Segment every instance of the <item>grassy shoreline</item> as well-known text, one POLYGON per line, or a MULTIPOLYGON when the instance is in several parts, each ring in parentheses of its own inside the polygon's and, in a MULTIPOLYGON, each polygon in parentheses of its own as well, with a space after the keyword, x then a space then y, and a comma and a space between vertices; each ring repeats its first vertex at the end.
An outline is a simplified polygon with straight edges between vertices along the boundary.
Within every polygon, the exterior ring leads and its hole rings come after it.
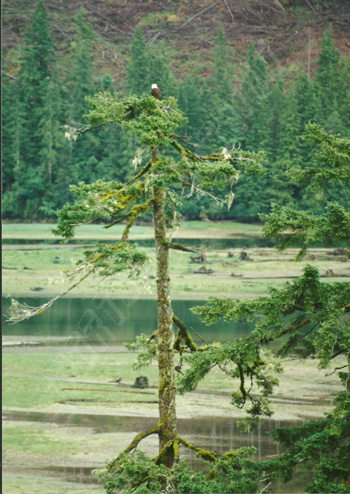
MULTIPOLYGON (((66 481, 69 468, 78 470, 102 466, 120 452, 143 427, 142 423, 132 431, 116 430, 101 433, 92 421, 86 425, 70 423, 73 416, 96 417, 103 422, 108 415, 126 423, 137 415, 142 420, 157 420, 158 410, 156 389, 158 382, 156 365, 135 372, 130 366, 136 355, 121 349, 102 353, 96 349, 71 346, 71 342, 34 348, 29 345, 5 346, 25 340, 23 336, 4 338, 3 357, 4 453, 4 488, 7 493, 66 494, 103 494, 103 486, 85 484, 77 477, 74 482, 66 481), (146 375, 152 385, 148 391, 132 389, 135 376, 146 375), (35 422, 33 412, 42 414, 47 419, 35 422), (121 385, 110 383, 115 377, 122 377, 121 385), (67 416, 67 423, 60 423, 58 418, 67 416), (21 420, 14 412, 23 414, 21 420), (51 422, 49 417, 57 417, 51 422)), ((191 263, 191 254, 172 250, 170 263, 172 299, 205 300, 211 295, 244 299, 267 294, 270 286, 281 287, 299 275, 306 263, 319 267, 322 276, 331 269, 336 276, 325 279, 329 281, 345 281, 344 275, 350 277, 350 263, 345 263, 332 255, 332 249, 311 249, 307 258, 297 264, 294 260, 296 248, 279 254, 274 248, 244 248, 248 259, 241 259, 242 248, 206 250, 206 264, 191 263), (198 272, 203 266, 207 272, 198 272)), ((81 258, 86 247, 79 245, 23 245, 17 243, 3 247, 3 296, 16 297, 52 297, 65 291, 74 281, 64 281, 63 271, 72 269, 72 260, 81 258)), ((275 421, 310 419, 321 416, 332 408, 332 400, 339 387, 336 374, 330 375, 325 383, 325 375, 341 364, 336 359, 328 371, 320 371, 315 361, 284 361, 285 372, 281 377, 281 386, 276 392, 273 403, 275 421)), ((229 377, 213 370, 201 384, 197 391, 177 398, 178 414, 180 421, 192 420, 210 422, 210 417, 232 420, 242 416, 242 412, 234 409, 230 403, 230 395, 235 385, 229 377)), ((96 278, 90 282, 85 282, 69 294, 70 298, 156 298, 155 259, 154 248, 144 248, 150 259, 140 279, 122 274, 106 280, 96 278)), ((181 229, 182 238, 208 238, 257 237, 261 229, 258 225, 240 225, 230 222, 220 223, 190 222, 181 229)), ((20 241, 28 239, 57 240, 50 232, 52 224, 6 224, 2 225, 4 239, 20 241)), ((118 240, 123 227, 111 234, 100 225, 86 225, 77 236, 78 240, 118 240)), ((150 227, 138 225, 134 237, 151 238, 153 234, 150 227)), ((158 445, 151 439, 144 442, 143 449, 151 455, 158 445)))
MULTIPOLYGON (((178 238, 229 238, 233 236, 240 235, 246 236, 253 235, 260 235, 262 230, 262 225, 258 224, 246 224, 229 221, 217 222, 190 221, 186 222, 181 222, 180 227, 174 230, 174 235, 178 238)), ((54 223, 8 223, 4 222, 2 229, 3 239, 25 239, 32 238, 39 239, 58 240, 61 238, 53 235, 52 230, 58 225, 54 223)), ((115 226, 111 229, 107 229, 101 224, 92 224, 90 225, 83 225, 76 228, 75 235, 76 239, 113 239, 120 240, 125 225, 120 224, 115 226)), ((153 228, 151 225, 140 224, 133 226, 129 239, 154 238, 153 228)))
MULTIPOLYGON (((52 347, 52 354, 47 349, 42 353, 28 353, 28 347, 23 346, 12 350, 4 349, 3 362, 4 381, 3 412, 4 485, 8 493, 28 493, 21 486, 24 478, 28 489, 37 494, 61 494, 62 490, 69 493, 81 494, 87 492, 104 493, 102 485, 90 485, 88 489, 81 482, 87 482, 87 472, 94 468, 101 468, 127 446, 136 434, 148 424, 157 420, 158 411, 157 398, 157 369, 155 364, 139 371, 131 370, 131 363, 137 355, 127 351, 116 353, 96 353, 92 351, 73 353, 69 346, 65 351, 52 347), (141 374, 148 377, 151 387, 145 390, 132 388, 135 377, 141 374), (71 482, 74 472, 86 471, 82 480, 75 474, 75 482, 71 482), (117 376, 122 377, 120 385, 109 382, 117 376)), ((317 369, 317 363, 311 360, 301 363, 285 360, 285 373, 280 376, 281 384, 272 403, 275 414, 268 422, 276 426, 282 421, 298 421, 320 417, 331 409, 333 398, 339 387, 336 375, 330 376, 325 384, 325 374, 343 362, 332 362, 332 369, 322 371, 317 369)), ((218 370, 213 370, 200 385, 197 391, 177 397, 179 424, 192 423, 224 423, 233 424, 244 413, 234 409, 230 403, 230 394, 238 384, 218 370)), ((150 438, 142 444, 141 449, 153 456, 158 446, 156 438, 150 438)), ((205 436, 195 436, 202 445, 205 436)), ((251 444, 252 438, 248 435, 246 440, 251 444)))
MULTIPOLYGON (((310 264, 319 268, 322 277, 331 272, 331 277, 324 278, 328 281, 343 281, 350 277, 350 263, 342 262, 332 254, 332 249, 311 249, 309 255, 303 261, 295 262, 296 249, 290 249, 283 253, 267 248, 252 248, 244 250, 248 255, 248 260, 243 260, 239 257, 242 249, 208 250, 206 254, 207 262, 203 264, 191 262, 191 254, 172 250, 170 258, 171 290, 173 300, 185 299, 202 300, 212 295, 242 299, 267 294, 270 286, 281 287, 301 274, 305 265, 310 264)), ((67 279, 64 271, 72 271, 74 259, 81 259, 85 250, 82 246, 59 248, 21 250, 20 245, 10 250, 3 250, 3 297, 52 297, 66 290, 74 281, 67 279)), ((97 277, 86 281, 69 293, 69 297, 132 298, 156 299, 156 283, 155 252, 153 248, 143 248, 150 259, 139 277, 129 276, 125 273, 105 279, 97 277)))

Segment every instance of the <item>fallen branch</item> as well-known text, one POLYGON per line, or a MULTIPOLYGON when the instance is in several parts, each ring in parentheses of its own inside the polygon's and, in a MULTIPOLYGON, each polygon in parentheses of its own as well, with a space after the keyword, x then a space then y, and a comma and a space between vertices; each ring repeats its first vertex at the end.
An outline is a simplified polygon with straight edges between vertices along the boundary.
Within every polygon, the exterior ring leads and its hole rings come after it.
POLYGON ((229 13, 231 17, 232 21, 234 21, 234 17, 230 8, 229 5, 228 5, 226 0, 223 0, 229 13))
POLYGON ((5 76, 15 80, 18 80, 18 78, 11 75, 12 74, 4 73, 5 76))
POLYGON ((115 389, 116 388, 106 389, 86 388, 75 388, 65 387, 67 388, 62 388, 61 391, 72 390, 83 391, 104 392, 114 392, 121 393, 142 394, 142 395, 146 394, 155 396, 155 393, 151 391, 138 391, 126 389, 119 389, 121 388, 115 389))
POLYGON ((209 10, 215 6, 220 2, 218 1, 216 2, 208 7, 207 7, 199 12, 198 12, 187 20, 184 24, 183 24, 177 29, 181 29, 196 17, 204 13, 209 10))
POLYGON ((311 10, 315 13, 317 13, 313 6, 310 4, 309 0, 306 0, 307 4, 310 6, 311 10))
POLYGON ((89 10, 102 18, 107 21, 110 26, 110 27, 127 36, 133 36, 129 33, 127 33, 114 25, 109 19, 97 11, 86 5, 84 6, 89 10))
POLYGON ((282 12, 283 10, 283 13, 285 9, 284 8, 280 3, 278 0, 274 0, 274 4, 280 8, 282 12))

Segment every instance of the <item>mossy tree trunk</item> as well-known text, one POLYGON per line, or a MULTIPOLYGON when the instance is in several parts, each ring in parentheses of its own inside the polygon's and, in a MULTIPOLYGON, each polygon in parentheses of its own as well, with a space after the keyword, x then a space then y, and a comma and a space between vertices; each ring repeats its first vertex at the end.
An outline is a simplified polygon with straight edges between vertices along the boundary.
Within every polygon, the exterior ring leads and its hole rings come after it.
MULTIPOLYGON (((176 436, 175 370, 174 367, 174 353, 173 349, 174 339, 174 335, 172 319, 173 315, 172 311, 170 295, 169 258, 169 249, 166 234, 166 230, 164 200, 164 191, 162 187, 156 186, 153 189, 154 225, 156 249, 157 271, 157 296, 158 318, 158 334, 157 341, 159 376, 159 427, 160 449, 162 449, 166 444, 175 440, 176 436)), ((168 448, 161 462, 171 468, 174 458, 174 453, 173 448, 168 448)))

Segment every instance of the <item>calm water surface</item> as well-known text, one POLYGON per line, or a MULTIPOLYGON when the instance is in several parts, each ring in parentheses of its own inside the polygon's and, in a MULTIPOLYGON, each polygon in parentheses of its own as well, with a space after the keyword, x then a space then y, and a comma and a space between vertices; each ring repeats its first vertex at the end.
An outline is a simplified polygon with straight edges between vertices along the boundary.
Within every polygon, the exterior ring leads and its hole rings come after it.
MULTIPOLYGON (((70 338, 74 341, 86 341, 86 343, 119 345, 125 342, 132 341, 141 333, 150 334, 157 329, 157 309, 155 300, 133 299, 67 298, 56 301, 53 306, 39 316, 14 325, 3 325, 3 336, 34 336, 63 337, 70 338)), ((249 333, 253 326, 244 320, 237 323, 219 321, 208 327, 201 323, 196 315, 191 312, 191 307, 205 304, 204 301, 183 300, 172 302, 174 312, 180 319, 184 321, 188 329, 192 328, 201 334, 204 339, 209 342, 218 341, 227 341, 235 337, 243 336, 249 333)), ((35 307, 41 306, 49 300, 45 298, 17 298, 19 302, 35 307)), ((3 313, 7 313, 10 303, 10 299, 3 297, 3 313)), ((193 336, 199 342, 197 337, 193 336)))
MULTIPOLYGON (((48 343, 52 344, 52 339, 68 339, 74 344, 119 345, 127 341, 132 341, 141 333, 151 334, 157 327, 157 309, 155 300, 132 299, 69 298, 59 300, 49 309, 41 315, 15 325, 3 325, 3 336, 23 336, 40 337, 41 343, 46 335, 48 343)), ((206 418, 180 419, 178 423, 179 433, 195 444, 221 453, 230 449, 246 446, 255 446, 257 450, 255 457, 261 460, 280 453, 279 446, 267 435, 268 431, 281 425, 297 425, 290 422, 281 423, 273 419, 263 420, 258 430, 248 434, 239 431, 236 418, 211 416, 206 418)), ((157 423, 155 418, 80 414, 52 414, 44 412, 9 411, 4 414, 4 420, 36 421, 69 425, 73 427, 91 427, 93 433, 120 431, 136 433, 157 423)), ((204 301, 173 301, 173 308, 176 315, 186 323, 187 327, 199 331, 207 342, 220 341, 228 341, 248 334, 254 326, 244 320, 236 323, 220 321, 208 327, 202 324, 190 309, 197 305, 205 305, 204 301)), ((44 468, 54 476, 58 476, 80 483, 94 482, 91 472, 92 468, 84 466, 76 467, 52 465, 44 468)), ((300 471, 293 481, 283 486, 274 484, 272 493, 301 493, 310 475, 307 471, 300 471)), ((191 451, 184 449, 182 454, 194 469, 202 468, 203 464, 191 451)), ((21 298, 17 300, 35 307, 43 304, 49 300, 44 298, 21 298)), ((10 303, 9 299, 3 298, 3 313, 7 311, 10 303)), ((155 438, 154 449, 156 454, 158 444, 155 438)))

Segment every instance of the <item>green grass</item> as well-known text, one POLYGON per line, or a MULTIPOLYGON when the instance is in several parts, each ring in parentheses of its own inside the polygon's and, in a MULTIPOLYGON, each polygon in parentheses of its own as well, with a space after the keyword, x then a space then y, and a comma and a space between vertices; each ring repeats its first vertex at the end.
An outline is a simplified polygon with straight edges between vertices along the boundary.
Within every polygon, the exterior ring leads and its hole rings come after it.
POLYGON ((241 223, 233 221, 211 222, 199 221, 188 221, 186 222, 182 222, 180 228, 186 230, 205 230, 209 231, 216 230, 224 231, 241 232, 253 232, 256 234, 261 233, 262 225, 258 224, 250 224, 241 223))
MULTIPOLYGON (((184 236, 189 235, 191 237, 197 234, 212 236, 214 232, 225 237, 228 234, 252 233, 257 234, 261 232, 261 226, 253 224, 243 224, 229 221, 225 222, 188 221, 181 223, 181 227, 177 230, 176 235, 184 236)), ((3 238, 32 239, 59 239, 52 234, 52 229, 56 227, 56 224, 50 223, 5 223, 3 225, 3 238)), ((119 237, 126 225, 116 225, 108 230, 101 225, 94 224, 92 225, 85 225, 81 226, 76 229, 76 238, 83 238, 87 239, 119 237)), ((145 226, 135 225, 132 229, 131 236, 153 237, 153 230, 151 226, 145 226)))
POLYGON ((18 423, 5 421, 3 425, 3 434, 4 438, 3 443, 3 447, 7 452, 19 449, 23 452, 30 452, 34 454, 43 455, 61 454, 70 451, 70 453, 76 452, 74 441, 67 439, 63 441, 58 438, 56 434, 49 430, 46 430, 41 423, 35 424, 24 422, 20 422, 18 423))
MULTIPOLYGON (((3 238, 34 239, 48 239, 57 240, 60 239, 51 232, 57 225, 53 223, 3 223, 3 238)), ((95 224, 93 225, 84 225, 76 228, 76 236, 77 238, 81 237, 94 239, 101 236, 105 238, 114 237, 121 234, 126 225, 116 225, 112 228, 106 229, 101 225, 95 224)), ((151 228, 146 226, 139 226, 133 226, 133 234, 151 234, 151 228)))
POLYGON ((30 493, 35 494, 102 494, 105 492, 102 486, 90 485, 85 484, 83 485, 70 482, 66 482, 56 479, 40 476, 32 476, 16 474, 11 474, 11 475, 4 473, 3 478, 3 492, 6 494, 26 494, 30 493))
POLYGON ((105 354, 84 353, 80 354, 63 353, 53 354, 10 354, 4 355, 3 364, 3 406, 8 407, 18 407, 29 408, 34 406, 40 408, 53 406, 59 402, 84 399, 93 400, 98 407, 100 402, 113 400, 109 406, 118 408, 118 401, 133 400, 153 400, 157 397, 148 394, 123 393, 116 392, 117 387, 109 385, 109 381, 117 377, 122 377, 122 382, 132 384, 140 373, 148 377, 149 383, 157 386, 158 380, 158 372, 155 364, 141 370, 132 370, 131 365, 136 358, 136 354, 129 353, 105 354), (97 381, 96 385, 91 383, 71 382, 72 375, 79 381, 88 380, 97 381), (93 391, 90 390, 90 389, 111 389, 107 392, 93 391), (63 388, 76 388, 76 390, 67 390, 63 388))
MULTIPOLYGON (((247 249, 252 261, 241 261, 239 254, 240 249, 227 249, 235 255, 228 258, 228 251, 208 250, 206 268, 212 270, 214 274, 195 274, 203 265, 191 262, 191 254, 174 250, 170 252, 171 295, 175 299, 188 298, 189 294, 192 300, 204 299, 211 295, 230 296, 241 298, 257 295, 266 294, 269 286, 282 287, 289 278, 300 275, 304 266, 308 263, 318 267, 323 274, 328 268, 339 274, 350 274, 350 267, 343 263, 339 263, 336 258, 328 256, 322 250, 312 249, 317 259, 294 262, 296 251, 277 252, 272 249, 247 249)), ((66 279, 63 270, 73 270, 72 260, 83 259, 86 248, 70 246, 37 249, 5 248, 3 252, 3 295, 8 296, 38 296, 47 297, 54 296, 66 290, 74 282, 66 279), (41 287, 40 292, 34 289, 41 287)), ((151 260, 146 265, 140 278, 123 273, 107 278, 101 282, 101 278, 90 278, 76 288, 70 295, 74 297, 94 296, 156 298, 156 269, 154 248, 143 248, 151 260)), ((333 278, 326 281, 335 281, 333 278)))
MULTIPOLYGON (((61 481, 56 478, 40 476, 40 470, 50 475, 46 467, 50 465, 85 466, 101 467, 126 448, 139 429, 131 432, 123 432, 123 424, 129 423, 128 414, 157 417, 158 405, 143 402, 157 399, 157 389, 137 390, 109 384, 110 379, 121 376, 124 383, 133 383, 136 376, 141 375, 147 376, 151 385, 157 385, 157 369, 155 365, 136 371, 131 368, 136 353, 43 353, 26 353, 24 348, 14 354, 3 352, 3 401, 5 413, 9 409, 32 411, 41 411, 45 417, 45 412, 69 414, 86 414, 89 420, 86 425, 75 422, 55 424, 48 418, 42 422, 31 421, 30 414, 26 421, 5 420, 3 424, 4 478, 4 493, 9 494, 26 493, 45 494, 73 494, 104 493, 102 486, 93 486, 61 481), (96 426, 103 423, 104 414, 120 416, 120 430, 112 429, 96 434, 91 426, 97 414, 96 426), (21 474, 25 469, 31 474, 21 474), (142 403, 133 403, 136 399, 142 403)), ((281 376, 281 386, 277 393, 294 398, 319 398, 339 389, 338 377, 331 370, 345 362, 334 362, 331 369, 320 371, 314 360, 299 362, 293 360, 285 362, 286 374, 281 376), (324 375, 327 371, 330 375, 326 385, 324 375)), ((229 415, 234 412, 229 395, 207 394, 219 391, 233 392, 239 384, 217 369, 213 369, 200 384, 198 390, 205 394, 192 393, 177 397, 177 409, 179 417, 210 416, 220 414, 229 415)), ((324 405, 308 407, 294 403, 292 405, 278 404, 274 406, 280 417, 290 418, 291 414, 321 416, 326 410, 324 405)), ((154 438, 144 442, 141 448, 153 457, 157 446, 154 438)))

